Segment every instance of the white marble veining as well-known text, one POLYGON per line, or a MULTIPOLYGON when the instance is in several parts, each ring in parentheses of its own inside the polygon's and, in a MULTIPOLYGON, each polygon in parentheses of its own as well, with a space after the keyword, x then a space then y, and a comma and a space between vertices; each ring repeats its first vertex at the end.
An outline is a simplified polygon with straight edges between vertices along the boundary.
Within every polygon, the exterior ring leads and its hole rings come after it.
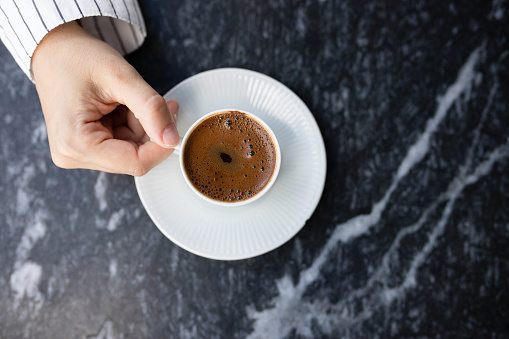
POLYGON ((448 87, 444 95, 437 99, 437 108, 433 117, 427 121, 425 129, 414 144, 412 144, 400 165, 392 182, 382 199, 373 206, 369 214, 357 216, 336 226, 335 230, 311 266, 300 272, 298 283, 294 284, 290 276, 285 276, 276 282, 279 295, 273 298, 267 309, 259 310, 248 307, 248 314, 254 321, 254 330, 248 338, 284 338, 294 329, 299 336, 313 337, 311 329, 312 321, 316 320, 325 333, 332 334, 338 322, 347 329, 369 319, 372 315, 373 308, 388 307, 395 299, 404 298, 407 289, 416 287, 418 270, 436 245, 438 239, 443 233, 453 209, 456 201, 467 186, 475 183, 489 173, 494 164, 509 157, 509 136, 506 143, 491 151, 485 160, 472 169, 473 153, 477 146, 479 131, 491 104, 491 97, 482 113, 481 122, 477 128, 474 141, 457 176, 452 180, 447 190, 440 195, 424 212, 418 222, 400 229, 389 249, 385 252, 378 268, 373 272, 364 286, 348 293, 336 303, 331 303, 326 300, 307 300, 304 295, 308 287, 320 278, 322 267, 331 260, 330 255, 336 247, 364 235, 378 223, 393 193, 400 183, 429 152, 430 140, 447 113, 458 100, 468 100, 469 93, 472 89, 473 83, 477 78, 475 68, 484 47, 479 47, 473 51, 459 72, 457 80, 448 87), (404 237, 419 230, 424 223, 428 222, 428 215, 440 206, 444 201, 446 203, 441 216, 428 236, 428 240, 414 257, 406 272, 402 283, 394 287, 389 287, 387 277, 391 275, 390 261, 393 260, 404 237), (361 311, 354 311, 354 304, 362 301, 361 311))

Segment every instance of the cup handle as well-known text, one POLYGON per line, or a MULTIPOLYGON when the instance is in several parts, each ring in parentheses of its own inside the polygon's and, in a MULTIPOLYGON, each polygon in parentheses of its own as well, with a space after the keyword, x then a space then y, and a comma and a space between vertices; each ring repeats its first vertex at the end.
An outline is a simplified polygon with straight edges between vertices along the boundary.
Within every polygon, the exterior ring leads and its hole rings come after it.
POLYGON ((179 141, 178 145, 174 147, 174 154, 178 154, 177 155, 181 153, 182 143, 182 137, 179 137, 179 141))

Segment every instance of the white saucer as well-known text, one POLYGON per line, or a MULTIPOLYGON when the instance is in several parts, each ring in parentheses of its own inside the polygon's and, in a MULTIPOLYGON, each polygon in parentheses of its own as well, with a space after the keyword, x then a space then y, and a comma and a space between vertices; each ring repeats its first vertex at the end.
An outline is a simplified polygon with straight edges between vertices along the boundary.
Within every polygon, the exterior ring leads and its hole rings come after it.
POLYGON ((324 187, 326 172, 326 155, 323 140, 315 120, 307 107, 292 91, 279 82, 265 75, 244 69, 226 68, 204 72, 191 77, 177 85, 165 95, 165 99, 179 101, 178 129, 183 135, 194 121, 210 111, 231 107, 254 113, 267 123, 275 133, 280 144, 282 159, 279 175, 273 187, 261 198, 247 205, 235 207, 223 207, 214 205, 200 198, 187 186, 180 169, 177 154, 173 155, 143 177, 135 178, 136 186, 141 200, 150 217, 163 234, 175 243, 188 251, 207 258, 223 260, 234 260, 250 258, 275 249, 290 239, 302 228, 317 206, 324 187))

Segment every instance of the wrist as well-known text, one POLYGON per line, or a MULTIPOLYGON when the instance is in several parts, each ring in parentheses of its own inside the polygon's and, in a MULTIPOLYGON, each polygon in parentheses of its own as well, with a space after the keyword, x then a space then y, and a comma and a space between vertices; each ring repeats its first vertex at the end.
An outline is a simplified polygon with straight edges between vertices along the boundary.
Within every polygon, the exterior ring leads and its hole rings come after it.
POLYGON ((52 60, 59 55, 65 54, 71 52, 72 54, 72 50, 67 50, 67 48, 73 40, 79 37, 91 36, 84 30, 80 27, 76 21, 71 21, 58 26, 53 29, 45 35, 36 48, 31 59, 31 70, 33 74, 33 79, 36 83, 37 74, 41 68, 43 68, 46 62, 52 60))

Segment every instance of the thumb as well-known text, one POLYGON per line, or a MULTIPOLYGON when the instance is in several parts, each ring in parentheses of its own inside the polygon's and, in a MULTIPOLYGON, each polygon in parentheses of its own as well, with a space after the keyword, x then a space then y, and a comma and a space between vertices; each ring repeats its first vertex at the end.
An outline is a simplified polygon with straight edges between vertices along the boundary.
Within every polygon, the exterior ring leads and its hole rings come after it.
POLYGON ((116 77, 116 84, 107 87, 115 90, 111 94, 113 100, 125 105, 131 110, 139 121, 148 136, 161 147, 170 148, 175 147, 179 142, 179 135, 176 126, 176 116, 178 105, 174 102, 167 103, 165 99, 160 95, 149 85, 144 80, 134 68, 126 63, 131 69, 129 76, 120 76, 116 77), (170 111, 170 106, 174 111, 170 111))

